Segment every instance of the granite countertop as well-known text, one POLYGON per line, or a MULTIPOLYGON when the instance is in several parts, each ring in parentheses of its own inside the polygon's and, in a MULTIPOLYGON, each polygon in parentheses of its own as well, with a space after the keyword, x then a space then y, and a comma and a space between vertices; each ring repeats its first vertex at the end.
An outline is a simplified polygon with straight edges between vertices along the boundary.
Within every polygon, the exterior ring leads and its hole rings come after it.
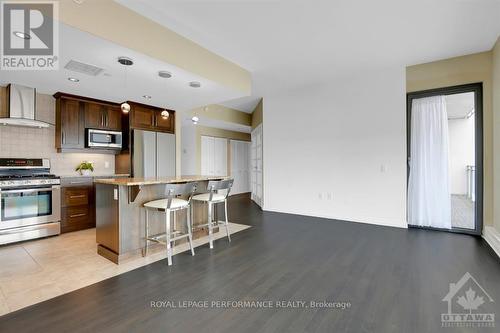
POLYGON ((187 182, 206 181, 211 180, 222 179, 226 179, 230 177, 224 176, 213 176, 191 175, 183 175, 185 176, 171 177, 164 177, 158 178, 154 177, 146 178, 100 178, 95 180, 94 182, 100 184, 104 184, 120 186, 131 186, 146 185, 167 184, 187 182))
POLYGON ((81 175, 77 173, 73 174, 68 174, 56 175, 59 176, 61 178, 101 178, 120 177, 128 177, 131 175, 127 174, 97 174, 85 175, 81 175))

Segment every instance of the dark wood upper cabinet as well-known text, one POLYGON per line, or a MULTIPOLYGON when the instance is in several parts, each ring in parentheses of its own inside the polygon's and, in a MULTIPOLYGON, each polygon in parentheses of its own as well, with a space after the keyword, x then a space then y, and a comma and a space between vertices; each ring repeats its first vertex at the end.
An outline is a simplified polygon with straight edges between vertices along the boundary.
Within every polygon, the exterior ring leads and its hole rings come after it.
POLYGON ((130 116, 130 126, 134 128, 139 128, 149 130, 153 128, 154 124, 155 116, 153 111, 149 108, 139 104, 128 102, 131 106, 130 116))
POLYGON ((117 131, 121 130, 121 112, 118 106, 114 105, 107 105, 98 103, 88 102, 83 101, 85 109, 85 128, 89 128, 107 130, 113 130, 117 131))
POLYGON ((55 144, 57 149, 84 149, 84 114, 82 106, 78 100, 62 98, 57 98, 56 103, 56 140, 55 144))
POLYGON ((166 132, 173 133, 175 132, 175 111, 169 109, 169 117, 165 119, 161 115, 161 113, 164 109, 133 102, 127 102, 131 105, 130 118, 130 127, 145 130, 166 132))
POLYGON ((168 119, 161 116, 161 113, 163 110, 159 111, 155 111, 156 123, 155 123, 158 130, 168 132, 174 132, 174 127, 175 123, 174 122, 175 116, 175 112, 171 110, 167 110, 169 113, 168 119))
MULTIPOLYGON (((85 152, 115 154, 119 152, 115 150, 87 148, 85 144, 86 135, 85 131, 89 128, 96 129, 118 131, 122 131, 122 125, 126 127, 124 132, 128 132, 128 123, 122 122, 122 113, 118 104, 100 100, 68 94, 62 93, 57 93, 53 96, 56 98, 56 131, 55 146, 59 152, 85 152)), ((125 145, 124 149, 128 148, 125 145)))
POLYGON ((85 103, 85 127, 88 128, 102 129, 104 124, 104 114, 102 109, 102 105, 93 103, 85 103))
POLYGON ((104 108, 106 128, 111 130, 120 131, 122 128, 122 114, 121 110, 119 106, 105 106, 104 108))
POLYGON ((167 110, 170 115, 166 118, 162 117, 161 112, 165 109, 134 102, 129 102, 131 109, 129 114, 123 114, 119 104, 85 97, 62 93, 57 93, 53 96, 56 98, 56 131, 55 146, 59 152, 86 152, 116 154, 120 152, 118 150, 86 148, 85 142, 86 138, 86 129, 90 128, 95 129, 115 131, 121 131, 123 136, 122 138, 123 146, 122 151, 127 152, 129 148, 130 135, 130 129, 138 129, 161 132, 175 133, 175 111, 171 110, 167 110))

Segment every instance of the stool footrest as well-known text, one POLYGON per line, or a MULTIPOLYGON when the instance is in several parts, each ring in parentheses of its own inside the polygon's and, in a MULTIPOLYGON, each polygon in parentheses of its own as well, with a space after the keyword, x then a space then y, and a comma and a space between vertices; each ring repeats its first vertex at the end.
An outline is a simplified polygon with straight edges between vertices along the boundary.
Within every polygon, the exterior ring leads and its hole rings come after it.
MULTIPOLYGON (((147 240, 163 244, 167 244, 167 242, 162 240, 160 240, 160 238, 163 239, 167 237, 164 235, 162 236, 152 237, 148 237, 147 240)), ((190 236, 187 234, 182 234, 178 236, 170 238, 170 242, 171 242, 188 237, 190 236)))
MULTIPOLYGON (((210 225, 207 223, 203 224, 197 224, 197 225, 192 227, 194 231, 202 228, 205 227, 206 227, 210 225)), ((223 221, 216 221, 212 223, 212 227, 213 226, 225 225, 225 222, 223 221)))

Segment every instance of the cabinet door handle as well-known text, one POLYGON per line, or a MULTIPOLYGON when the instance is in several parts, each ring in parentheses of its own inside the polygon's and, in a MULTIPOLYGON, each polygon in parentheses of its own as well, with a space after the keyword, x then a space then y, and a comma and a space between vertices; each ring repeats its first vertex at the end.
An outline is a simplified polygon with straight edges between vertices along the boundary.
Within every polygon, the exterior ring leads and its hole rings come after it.
POLYGON ((104 123, 104 114, 102 111, 101 116, 101 126, 102 126, 106 125, 104 123))
POLYGON ((71 215, 68 217, 72 218, 85 216, 88 214, 82 213, 78 214, 71 215))
POLYGON ((86 196, 84 195, 73 195, 69 197, 72 199, 78 198, 82 198, 86 196))
POLYGON ((65 137, 65 133, 66 132, 62 131, 62 143, 65 144, 66 142, 65 137))
POLYGON ((88 182, 85 181, 71 181, 70 184, 84 184, 88 182))

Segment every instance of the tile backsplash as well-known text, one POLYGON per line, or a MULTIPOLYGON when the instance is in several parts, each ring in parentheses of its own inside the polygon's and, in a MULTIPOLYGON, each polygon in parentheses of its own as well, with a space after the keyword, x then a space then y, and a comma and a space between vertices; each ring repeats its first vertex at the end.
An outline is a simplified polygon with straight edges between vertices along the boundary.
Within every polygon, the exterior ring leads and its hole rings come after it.
POLYGON ((57 175, 78 175, 74 170, 79 163, 83 161, 93 161, 95 170, 93 174, 100 175, 109 175, 114 174, 114 164, 115 160, 114 155, 102 154, 72 153, 57 153, 55 146, 55 127, 51 126, 43 129, 26 127, 6 126, 0 125, 0 157, 31 158, 49 158, 51 162, 51 172, 57 175), (105 168, 106 162, 110 166, 105 168))

